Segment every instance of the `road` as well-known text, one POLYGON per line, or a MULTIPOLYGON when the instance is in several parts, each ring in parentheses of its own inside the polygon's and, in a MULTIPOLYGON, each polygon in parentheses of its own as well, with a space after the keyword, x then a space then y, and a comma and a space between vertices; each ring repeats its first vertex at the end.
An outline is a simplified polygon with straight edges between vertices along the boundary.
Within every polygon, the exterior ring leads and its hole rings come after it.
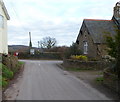
POLYGON ((106 96, 96 90, 85 83, 81 80, 77 78, 71 74, 59 68, 56 64, 61 63, 63 62, 61 61, 40 61, 24 60, 26 64, 25 63, 25 68, 19 86, 19 92, 16 98, 16 100, 110 100, 106 96))

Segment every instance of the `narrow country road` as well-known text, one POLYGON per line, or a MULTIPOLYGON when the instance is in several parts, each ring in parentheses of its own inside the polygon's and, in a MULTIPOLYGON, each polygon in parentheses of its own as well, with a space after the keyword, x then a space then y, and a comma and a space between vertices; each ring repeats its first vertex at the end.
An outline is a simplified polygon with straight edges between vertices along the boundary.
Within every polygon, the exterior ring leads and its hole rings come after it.
POLYGON ((19 88, 19 92, 16 98, 16 100, 109 100, 108 98, 93 88, 83 82, 79 79, 75 77, 69 73, 62 70, 55 64, 60 63, 62 63, 62 61, 40 61, 24 60, 25 62, 25 67, 21 81, 19 88))

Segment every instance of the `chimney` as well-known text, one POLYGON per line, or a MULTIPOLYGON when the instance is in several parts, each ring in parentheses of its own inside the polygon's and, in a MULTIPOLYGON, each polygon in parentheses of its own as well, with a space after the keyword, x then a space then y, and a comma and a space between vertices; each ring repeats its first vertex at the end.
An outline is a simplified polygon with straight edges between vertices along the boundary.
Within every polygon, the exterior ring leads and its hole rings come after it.
POLYGON ((117 2, 114 8, 114 16, 116 19, 120 19, 120 2, 117 2))

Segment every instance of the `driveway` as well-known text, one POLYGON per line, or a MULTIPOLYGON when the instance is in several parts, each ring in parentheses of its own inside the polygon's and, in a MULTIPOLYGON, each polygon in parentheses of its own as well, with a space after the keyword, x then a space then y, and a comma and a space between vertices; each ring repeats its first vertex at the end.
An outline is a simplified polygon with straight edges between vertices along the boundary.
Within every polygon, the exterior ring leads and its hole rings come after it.
POLYGON ((35 61, 29 60, 24 60, 25 64, 23 75, 18 78, 18 82, 16 84, 15 83, 11 89, 8 89, 5 93, 9 95, 7 99, 10 100, 49 100, 111 100, 103 94, 101 93, 97 90, 93 88, 86 83, 85 83, 81 80, 77 78, 68 72, 62 70, 55 64, 62 63, 62 61, 49 61, 33 60, 35 61), (13 88, 12 90, 13 87, 15 92, 13 92, 13 88))

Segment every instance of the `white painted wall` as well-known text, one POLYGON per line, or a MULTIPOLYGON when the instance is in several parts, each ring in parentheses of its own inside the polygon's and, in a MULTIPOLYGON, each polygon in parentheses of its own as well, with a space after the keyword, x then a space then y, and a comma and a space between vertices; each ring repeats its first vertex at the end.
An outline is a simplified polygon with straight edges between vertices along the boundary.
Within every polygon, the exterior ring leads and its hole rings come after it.
POLYGON ((5 14, 5 13, 2 8, 2 4, 0 2, 0 15, 3 16, 3 27, 0 26, 0 53, 4 53, 8 54, 8 50, 7 37, 7 18, 5 14))

